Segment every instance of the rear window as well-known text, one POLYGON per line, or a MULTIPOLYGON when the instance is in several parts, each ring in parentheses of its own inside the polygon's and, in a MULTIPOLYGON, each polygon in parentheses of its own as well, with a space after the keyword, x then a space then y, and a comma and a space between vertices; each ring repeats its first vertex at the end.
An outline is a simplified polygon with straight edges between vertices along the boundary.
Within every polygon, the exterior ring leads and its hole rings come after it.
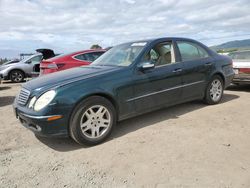
POLYGON ((244 52, 235 52, 228 54, 232 59, 239 59, 243 60, 246 59, 250 59, 250 51, 246 51, 244 52))

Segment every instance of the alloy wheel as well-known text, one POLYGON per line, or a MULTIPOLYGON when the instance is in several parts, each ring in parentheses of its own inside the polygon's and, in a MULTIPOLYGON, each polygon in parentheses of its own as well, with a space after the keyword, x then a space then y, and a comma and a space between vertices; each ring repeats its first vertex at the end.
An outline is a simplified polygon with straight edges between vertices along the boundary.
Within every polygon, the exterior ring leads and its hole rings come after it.
POLYGON ((83 114, 81 118, 80 123, 81 130, 84 135, 89 138, 94 139, 101 137, 108 129, 111 124, 111 118, 110 113, 107 108, 101 105, 96 105, 88 108, 83 114))
POLYGON ((23 79, 23 74, 22 73, 18 71, 15 71, 11 73, 11 80, 15 82, 21 82, 23 79))
POLYGON ((209 92, 211 99, 216 102, 216 101, 220 100, 220 99, 222 95, 223 90, 221 81, 219 79, 215 79, 211 84, 211 86, 209 92))

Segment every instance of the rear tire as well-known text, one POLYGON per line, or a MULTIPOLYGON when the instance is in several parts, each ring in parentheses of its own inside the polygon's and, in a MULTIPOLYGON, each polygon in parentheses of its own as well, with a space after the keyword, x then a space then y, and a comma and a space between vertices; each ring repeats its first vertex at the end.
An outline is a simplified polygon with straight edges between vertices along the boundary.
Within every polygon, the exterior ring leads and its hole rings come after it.
POLYGON ((208 104, 212 105, 217 104, 221 101, 223 95, 224 89, 224 84, 222 78, 218 75, 214 75, 211 80, 208 84, 205 92, 205 96, 204 101, 208 104))
POLYGON ((24 73, 22 71, 18 70, 14 70, 10 72, 10 76, 9 76, 11 81, 17 83, 19 83, 23 81, 25 76, 24 77, 24 73))
POLYGON ((116 115, 116 111, 113 105, 110 101, 103 97, 97 96, 92 96, 80 102, 74 110, 71 116, 69 128, 70 136, 78 143, 82 145, 96 145, 102 142, 107 139, 110 135, 113 129, 116 124, 117 119, 116 115))

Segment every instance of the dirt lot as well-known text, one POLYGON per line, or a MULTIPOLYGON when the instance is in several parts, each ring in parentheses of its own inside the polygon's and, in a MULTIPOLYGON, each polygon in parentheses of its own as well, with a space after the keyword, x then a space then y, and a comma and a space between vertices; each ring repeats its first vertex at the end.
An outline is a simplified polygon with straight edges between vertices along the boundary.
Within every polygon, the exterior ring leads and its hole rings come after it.
POLYGON ((171 187, 178 188, 211 187, 232 188, 243 187, 250 188, 250 87, 244 86, 238 87, 234 86, 225 92, 222 104, 211 106, 207 106, 199 102, 192 102, 151 113, 119 123, 111 139, 100 145, 93 147, 82 147, 76 144, 70 139, 58 139, 38 138, 30 131, 26 129, 15 119, 11 105, 15 96, 20 88, 20 84, 6 83, 0 85, 0 187, 70 187, 171 187))

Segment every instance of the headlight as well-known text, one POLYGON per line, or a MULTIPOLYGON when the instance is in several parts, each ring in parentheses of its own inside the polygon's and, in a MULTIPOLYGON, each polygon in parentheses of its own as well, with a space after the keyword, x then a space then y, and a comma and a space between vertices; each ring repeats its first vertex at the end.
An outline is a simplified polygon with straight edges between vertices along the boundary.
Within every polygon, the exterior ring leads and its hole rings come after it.
POLYGON ((48 105, 54 98, 56 94, 57 93, 53 90, 51 90, 43 94, 39 97, 35 103, 34 108, 35 111, 38 111, 42 109, 48 105))
POLYGON ((33 108, 33 106, 36 100, 36 97, 33 97, 30 101, 28 107, 29 108, 33 108))

